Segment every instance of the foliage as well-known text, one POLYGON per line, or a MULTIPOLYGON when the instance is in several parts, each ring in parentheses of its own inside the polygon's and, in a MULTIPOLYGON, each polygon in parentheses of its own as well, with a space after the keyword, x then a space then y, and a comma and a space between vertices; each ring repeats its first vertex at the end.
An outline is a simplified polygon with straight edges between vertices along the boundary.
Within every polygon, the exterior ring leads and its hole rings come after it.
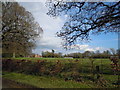
POLYGON ((61 54, 63 53, 59 53, 47 52, 49 51, 42 52, 42 56, 47 58, 48 57, 52 57, 57 58, 64 57, 68 58, 66 57, 80 58, 110 58, 110 56, 115 55, 119 55, 119 49, 116 50, 112 48, 109 49, 111 50, 105 50, 102 52, 98 51, 100 50, 94 51, 85 51, 82 53, 79 52, 66 54, 64 55, 61 54))
POLYGON ((33 47, 34 48, 35 46, 35 38, 39 36, 41 35, 39 34, 41 34, 43 30, 42 29, 39 25, 34 19, 32 14, 28 11, 26 11, 24 7, 20 6, 17 2, 2 2, 2 31, 1 29, 2 35, 2 45, 3 53, 12 53, 14 58, 17 55, 15 55, 16 53, 20 55, 25 56, 31 53, 33 47))
POLYGON ((116 83, 114 84, 118 85, 119 88, 120 82, 120 66, 119 57, 116 57, 114 56, 110 58, 110 59, 112 63, 111 65, 114 73, 114 75, 118 75, 118 79, 116 83))
MULTIPOLYGON (((42 75, 58 76, 62 74, 60 73, 66 72, 64 73, 71 72, 86 73, 91 73, 91 63, 90 65, 91 61, 88 59, 80 60, 76 62, 76 60, 72 59, 74 60, 66 60, 66 63, 65 60, 59 60, 55 61, 55 59, 50 61, 49 59, 47 60, 38 60, 38 57, 37 59, 32 61, 33 60, 22 59, 22 60, 3 59, 2 63, 3 69, 3 70, 7 71, 11 71, 25 73, 27 74, 42 75)), ((104 60, 102 60, 103 62, 103 67, 102 65, 103 70, 103 74, 113 74, 112 69, 111 69, 109 64, 110 64, 109 60, 102 59, 104 60)), ((100 66, 100 68, 101 68, 100 64, 101 60, 94 60, 94 66, 100 66)))
MULTIPOLYGON (((78 52, 79 53, 75 53, 65 54, 64 57, 68 57, 79 58, 90 58, 88 57, 97 58, 110 58, 111 54, 112 55, 110 51, 108 50, 106 50, 100 53, 100 51, 95 51, 97 52, 91 51, 86 51, 82 53, 78 52)), ((115 55, 117 55, 116 53, 115 55)))
POLYGON ((42 56, 45 57, 51 57, 58 58, 62 57, 62 53, 54 53, 54 50, 52 50, 52 52, 47 51, 43 52, 42 51, 42 56))
MULTIPOLYGON (((95 68, 95 66, 99 66, 100 72, 100 74, 102 70, 102 75, 104 77, 103 75, 112 75, 114 74, 110 65, 110 60, 107 59, 78 59, 77 63, 75 59, 64 60, 62 57, 61 59, 55 58, 49 59, 51 58, 47 58, 41 59, 43 58, 37 58, 35 59, 31 58, 31 60, 25 59, 15 59, 17 60, 11 59, 3 59, 2 64, 3 68, 3 71, 15 72, 20 73, 31 75, 44 76, 50 76, 60 78, 65 80, 66 81, 72 80, 73 81, 80 82, 89 81, 93 83, 97 83, 95 82, 98 81, 96 74, 97 75, 95 68), (91 66, 90 62, 94 64, 91 66), (102 68, 101 65, 101 60, 102 60, 102 68), (93 76, 94 73, 94 78, 93 76), (47 60, 44 60, 45 59, 47 60)), ((110 81, 110 78, 106 79, 111 82, 111 86, 115 81, 113 77, 113 81, 110 81)), ((104 78, 103 78, 99 80, 101 80, 103 81, 104 78)), ((100 83, 102 81, 98 82, 100 83)), ((105 78, 107 78, 106 76, 105 78)), ((107 85, 106 87, 108 87, 107 85)), ((116 75, 115 76, 116 78, 116 75)))

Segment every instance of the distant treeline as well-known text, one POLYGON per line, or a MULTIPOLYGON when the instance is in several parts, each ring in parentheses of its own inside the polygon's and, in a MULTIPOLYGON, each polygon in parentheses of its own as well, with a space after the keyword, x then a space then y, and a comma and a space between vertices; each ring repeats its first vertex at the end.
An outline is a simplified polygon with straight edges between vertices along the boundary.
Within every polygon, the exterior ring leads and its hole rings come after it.
POLYGON ((94 52, 95 51, 86 51, 82 53, 79 52, 67 54, 64 55, 61 53, 50 52, 48 51, 42 52, 42 57, 54 57, 52 58, 56 57, 54 58, 67 57, 80 58, 85 58, 89 57, 94 58, 110 58, 110 56, 115 55, 116 56, 120 56, 120 49, 116 50, 112 48, 110 50, 106 50, 102 52, 101 52, 98 50, 94 52))
MULTIPOLYGON (((112 56, 119 56, 120 59, 120 49, 116 50, 112 48, 110 50, 106 50, 102 52, 98 51, 100 50, 94 51, 86 51, 82 53, 80 52, 66 54, 60 53, 62 52, 56 53, 55 50, 50 51, 52 52, 46 51, 45 51, 41 53, 43 55, 40 57, 49 58, 62 58, 66 57, 79 58, 110 58, 112 56)), ((8 57, 13 57, 12 53, 2 53, 2 56, 3 58, 8 57)), ((16 52, 16 57, 28 57, 32 55, 33 54, 28 55, 24 55, 17 53, 16 52)), ((34 53, 33 55, 35 55, 34 53)))

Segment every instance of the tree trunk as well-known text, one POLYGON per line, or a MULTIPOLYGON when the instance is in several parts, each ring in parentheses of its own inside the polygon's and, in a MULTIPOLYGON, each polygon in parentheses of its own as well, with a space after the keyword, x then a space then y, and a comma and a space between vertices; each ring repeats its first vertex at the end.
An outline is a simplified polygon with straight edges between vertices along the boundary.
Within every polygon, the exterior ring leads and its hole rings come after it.
POLYGON ((13 58, 15 58, 15 52, 13 52, 13 58))

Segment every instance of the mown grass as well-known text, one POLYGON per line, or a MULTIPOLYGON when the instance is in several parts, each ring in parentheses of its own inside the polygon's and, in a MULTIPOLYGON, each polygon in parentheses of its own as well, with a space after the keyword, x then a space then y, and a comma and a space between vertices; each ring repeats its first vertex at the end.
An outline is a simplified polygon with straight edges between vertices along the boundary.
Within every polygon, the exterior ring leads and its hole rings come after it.
POLYGON ((19 82, 26 84, 27 84, 40 88, 92 88, 96 86, 94 85, 83 83, 78 82, 80 83, 78 83, 74 81, 64 81, 63 79, 54 77, 42 76, 28 75, 19 73, 7 72, 3 72, 3 78, 14 80, 14 81, 19 82))

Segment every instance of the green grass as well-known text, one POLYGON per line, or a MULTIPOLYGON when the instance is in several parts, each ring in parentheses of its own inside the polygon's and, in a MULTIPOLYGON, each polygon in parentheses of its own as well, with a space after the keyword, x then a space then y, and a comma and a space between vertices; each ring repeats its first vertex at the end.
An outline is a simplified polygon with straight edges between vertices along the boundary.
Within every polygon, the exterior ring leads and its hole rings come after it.
MULTIPOLYGON (((95 83, 92 83, 88 80, 85 81, 85 83, 78 83, 74 81, 67 81, 67 82, 63 80, 63 78, 56 77, 40 76, 28 75, 17 73, 4 72, 4 73, 3 77, 6 78, 14 80, 20 82, 24 83, 38 87, 43 88, 87 88, 94 87, 92 88, 96 87, 95 83)), ((30 60, 34 62, 36 62, 38 60, 44 60, 48 62, 52 62, 52 64, 56 63, 57 60, 60 60, 61 63, 67 65, 71 65, 68 63, 74 63, 75 67, 77 67, 77 69, 81 69, 82 67, 83 71, 80 73, 82 76, 86 76, 90 75, 90 71, 89 73, 91 66, 90 68, 91 64, 89 63, 91 63, 89 59, 78 59, 76 60, 80 60, 77 62, 75 62, 76 59, 72 59, 64 58, 14 58, 14 60, 21 60, 23 59, 30 60), (87 71, 89 72, 86 72, 87 71)), ((94 67, 98 65, 100 66, 100 71, 106 72, 108 74, 103 74, 104 79, 108 82, 110 87, 114 87, 115 86, 111 84, 114 83, 117 81, 117 75, 112 75, 113 73, 111 70, 111 61, 108 59, 93 59, 95 60, 94 63, 94 67)))
POLYGON ((64 81, 63 79, 52 77, 39 76, 29 75, 19 73, 7 72, 3 72, 3 78, 4 78, 16 81, 16 82, 20 82, 26 84, 38 87, 39 88, 90 88, 95 86, 93 85, 92 85, 84 83, 78 83, 74 81, 64 81))
MULTIPOLYGON (((10 59, 19 60, 23 60, 23 59, 27 60, 31 60, 33 62, 37 62, 37 60, 45 60, 46 62, 50 62, 51 66, 52 64, 56 64, 56 63, 58 60, 64 65, 62 66, 66 65, 67 66, 71 64, 75 64, 73 66, 78 69, 78 71, 82 70, 83 73, 87 73, 85 72, 90 73, 91 73, 91 63, 90 59, 86 58, 73 59, 69 58, 28 58, 24 57, 26 58, 20 57, 18 58, 12 58, 10 59), (75 60, 78 60, 78 62, 75 62, 75 60)), ((94 66, 93 66, 95 71, 96 68, 94 67, 99 66, 100 67, 100 71, 105 74, 111 74, 111 75, 115 73, 113 71, 110 64, 113 63, 109 60, 111 59, 93 59, 94 61, 94 66)))
MULTIPOLYGON (((26 60, 30 60, 34 62, 35 61, 36 62, 38 60, 44 60, 48 62, 57 62, 55 61, 60 60, 61 63, 68 63, 73 62, 73 64, 75 60, 79 60, 78 63, 81 63, 85 65, 86 64, 90 64, 90 60, 86 58, 87 59, 83 58, 78 59, 64 58, 28 58, 24 57, 26 58, 22 57, 18 57, 20 58, 12 58, 10 59, 20 60, 25 59, 26 60)), ((111 63, 112 62, 108 59, 93 59, 95 60, 94 63, 96 65, 100 65, 102 61, 102 64, 107 64, 107 65, 111 63)))
MULTIPOLYGON (((54 64, 55 63, 57 63, 55 62, 59 60, 62 64, 68 65, 69 63, 73 63, 71 64, 76 63, 75 65, 77 65, 74 67, 78 67, 80 70, 82 67, 83 71, 83 72, 87 72, 90 71, 91 67, 91 61, 87 58, 82 58, 78 59, 77 58, 78 62, 75 62, 76 59, 62 58, 25 58, 19 57, 21 58, 11 58, 15 60, 23 60, 21 59, 30 60, 32 61, 35 62, 38 60, 45 60, 46 62, 50 62, 54 64)), ((95 70, 95 66, 99 66, 100 67, 100 71, 102 71, 104 73, 114 74, 112 73, 112 69, 110 64, 113 63, 108 59, 94 59, 94 68, 95 70)))
POLYGON ((104 75, 106 74, 103 75, 106 80, 111 83, 115 83, 118 79, 118 75, 104 75))
MULTIPOLYGON (((78 82, 72 81, 68 80, 70 81, 65 81, 61 78, 52 77, 46 76, 42 76, 28 75, 19 73, 7 72, 3 72, 3 78, 12 80, 18 82, 29 85, 34 86, 40 88, 97 88, 97 84, 94 83, 89 81, 90 80, 86 80, 83 82, 78 82)), ((107 81, 109 86, 108 88, 110 88, 117 87, 111 84, 117 81, 117 76, 115 75, 106 75, 104 74, 103 76, 106 81, 107 81)), ((88 75, 87 73, 86 75, 88 75)))

